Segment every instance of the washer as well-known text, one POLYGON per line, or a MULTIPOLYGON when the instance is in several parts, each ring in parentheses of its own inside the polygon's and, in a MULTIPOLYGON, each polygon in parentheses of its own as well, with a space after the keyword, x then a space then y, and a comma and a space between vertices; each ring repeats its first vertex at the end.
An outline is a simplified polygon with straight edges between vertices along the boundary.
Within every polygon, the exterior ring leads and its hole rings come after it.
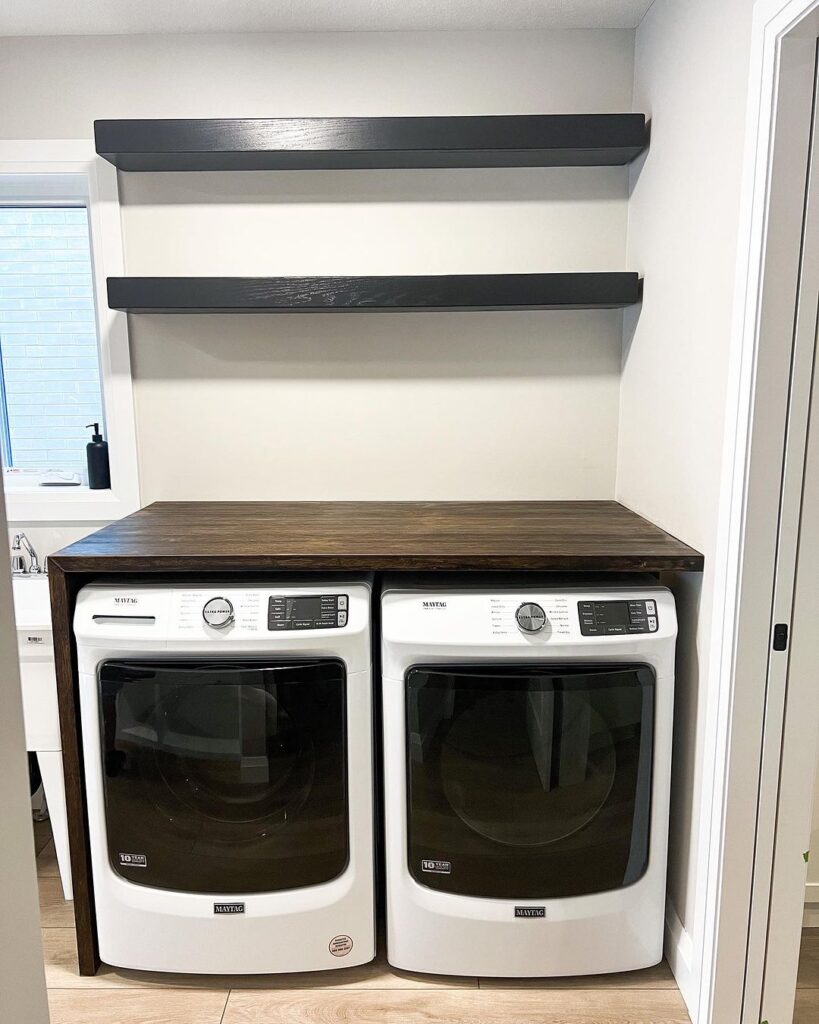
POLYGON ((564 976, 626 971, 648 967, 662 960, 663 943, 676 623, 673 595, 650 579, 647 584, 555 589, 410 588, 389 583, 382 600, 388 959, 395 967, 413 971, 476 976, 564 976))
POLYGON ((211 585, 90 584, 78 594, 75 617, 90 843, 100 957, 108 965, 153 971, 234 974, 323 970, 367 963, 375 956, 370 586, 363 582, 243 586, 218 580, 211 585))

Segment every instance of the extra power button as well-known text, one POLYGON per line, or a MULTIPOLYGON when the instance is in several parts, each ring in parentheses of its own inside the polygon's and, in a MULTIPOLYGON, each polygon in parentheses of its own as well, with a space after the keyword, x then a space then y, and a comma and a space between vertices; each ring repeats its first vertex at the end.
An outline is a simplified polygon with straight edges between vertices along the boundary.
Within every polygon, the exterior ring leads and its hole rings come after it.
POLYGON ((544 628, 548 621, 545 611, 539 604, 532 602, 525 602, 518 607, 516 614, 516 619, 518 626, 523 632, 532 634, 540 632, 544 628))
POLYGON ((214 597, 207 601, 203 607, 202 614, 205 622, 210 626, 217 629, 225 628, 234 621, 234 609, 231 601, 223 597, 214 597))

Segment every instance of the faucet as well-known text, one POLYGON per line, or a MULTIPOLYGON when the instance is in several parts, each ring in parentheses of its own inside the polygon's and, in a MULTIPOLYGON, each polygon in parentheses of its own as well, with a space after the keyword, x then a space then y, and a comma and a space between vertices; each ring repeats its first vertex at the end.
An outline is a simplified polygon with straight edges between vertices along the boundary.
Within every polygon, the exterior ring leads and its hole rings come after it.
POLYGON ((45 571, 40 565, 36 551, 25 534, 21 532, 14 535, 11 549, 12 553, 12 576, 41 575, 45 571), (29 565, 27 569, 24 555, 21 553, 23 549, 29 554, 29 565))

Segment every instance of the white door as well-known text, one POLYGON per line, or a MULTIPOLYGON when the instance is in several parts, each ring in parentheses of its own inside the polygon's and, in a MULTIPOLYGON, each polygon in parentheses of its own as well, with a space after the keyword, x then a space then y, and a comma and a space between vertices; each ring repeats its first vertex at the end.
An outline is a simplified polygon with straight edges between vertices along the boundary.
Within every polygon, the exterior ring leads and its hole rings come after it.
MULTIPOLYGON (((819 631, 815 622, 819 605, 819 379, 814 370, 811 407, 798 536, 780 764, 773 861, 760 1020, 788 1022, 792 1020, 808 867, 806 855, 810 847, 813 811, 813 793, 819 744, 819 631)), ((815 335, 816 302, 814 297, 813 317, 815 335)))
POLYGON ((817 364, 817 316, 819 312, 819 106, 815 92, 809 178, 805 201, 798 297, 794 322, 788 421, 781 494, 776 573, 771 627, 773 640, 769 668, 753 902, 751 909, 750 951, 765 946, 761 973, 750 963, 746 982, 745 1021, 791 1022, 793 1014, 807 871, 806 852, 809 848, 819 733, 819 630, 815 624, 819 600, 819 368, 817 364))

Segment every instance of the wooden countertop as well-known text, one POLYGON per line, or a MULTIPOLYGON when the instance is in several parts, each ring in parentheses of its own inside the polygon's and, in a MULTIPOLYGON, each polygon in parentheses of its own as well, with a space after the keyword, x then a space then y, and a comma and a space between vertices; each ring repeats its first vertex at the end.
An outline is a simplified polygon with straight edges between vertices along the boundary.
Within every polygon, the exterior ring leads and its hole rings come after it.
POLYGON ((703 570, 703 555, 614 501, 524 501, 520 502, 157 502, 59 551, 48 560, 62 572, 101 573, 175 571, 300 570, 413 571, 527 570, 554 571, 622 571, 703 570))

